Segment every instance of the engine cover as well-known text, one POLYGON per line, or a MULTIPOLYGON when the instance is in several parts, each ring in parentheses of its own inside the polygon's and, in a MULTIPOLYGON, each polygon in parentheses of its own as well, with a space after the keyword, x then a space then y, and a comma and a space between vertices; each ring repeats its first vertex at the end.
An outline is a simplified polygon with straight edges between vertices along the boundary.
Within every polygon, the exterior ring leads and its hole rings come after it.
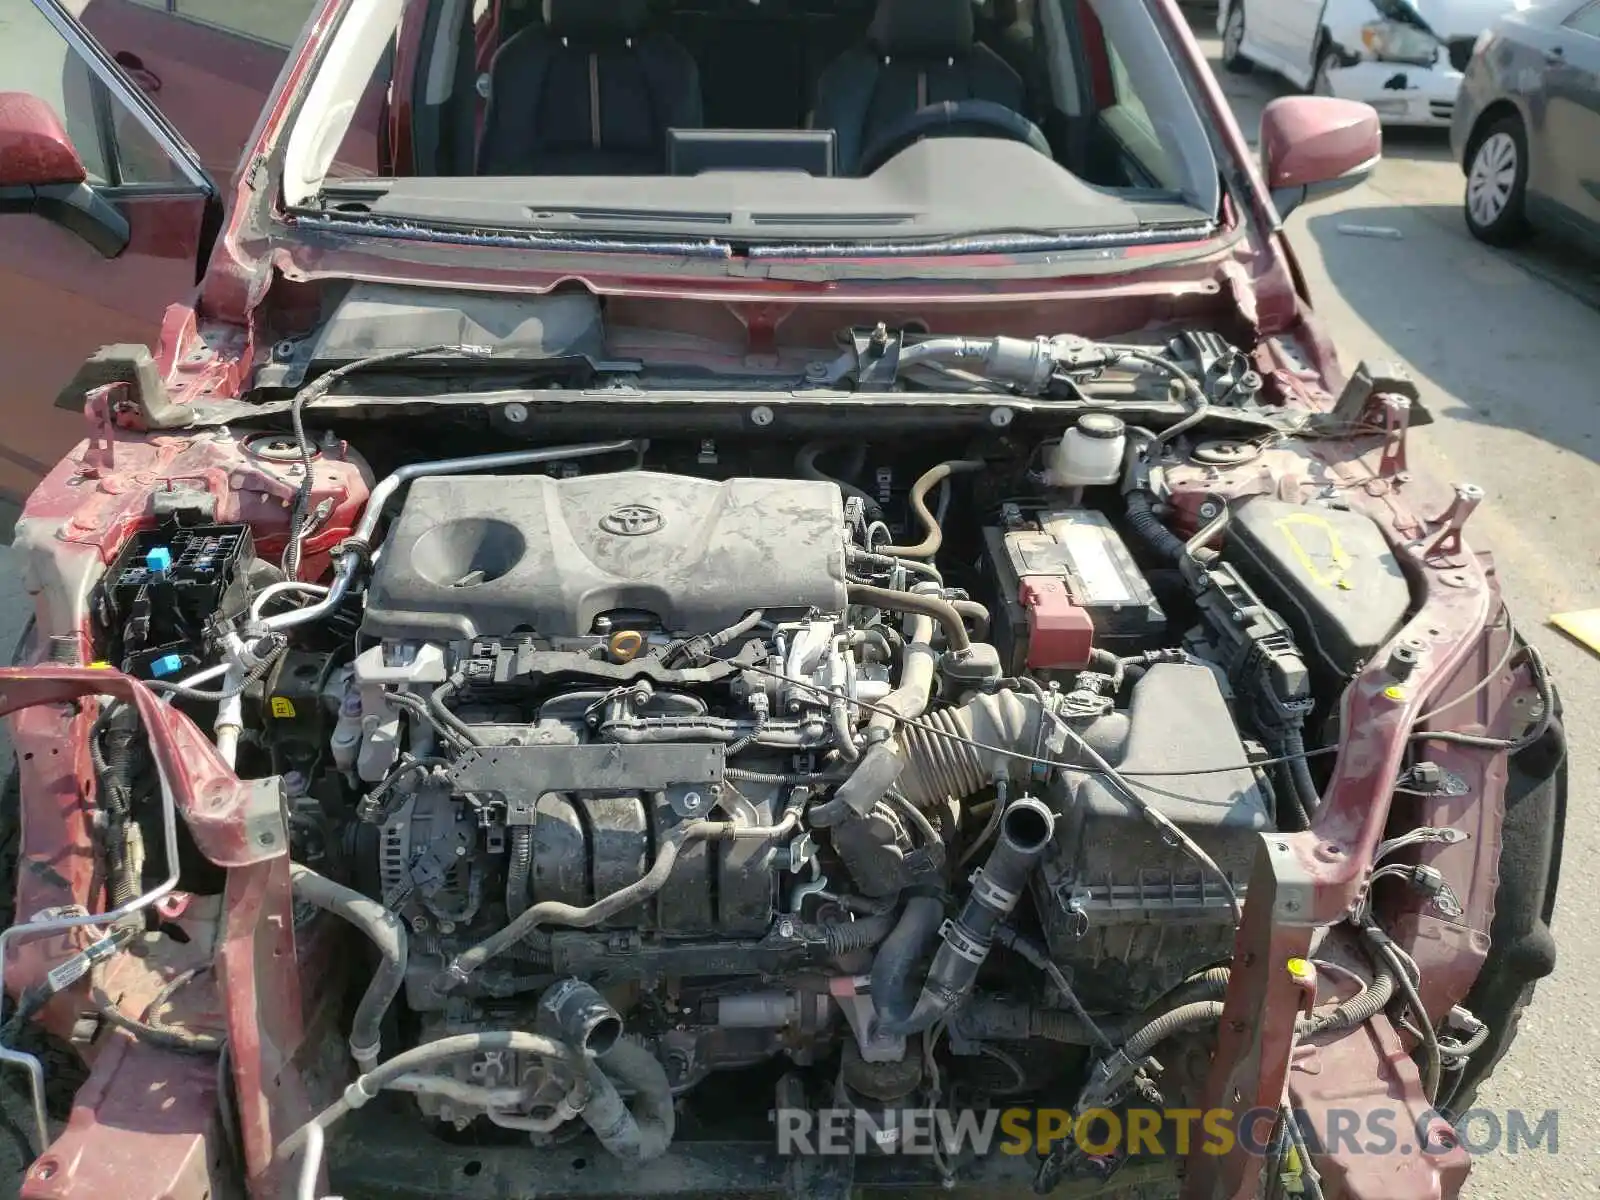
POLYGON ((597 616, 614 611, 650 613, 670 633, 699 633, 727 628, 751 609, 841 611, 846 607, 844 520, 841 491, 831 482, 749 479, 721 481, 640 471, 564 479, 532 475, 423 478, 414 482, 373 573, 362 633, 375 638, 451 641, 527 628, 545 638, 591 635, 597 616))

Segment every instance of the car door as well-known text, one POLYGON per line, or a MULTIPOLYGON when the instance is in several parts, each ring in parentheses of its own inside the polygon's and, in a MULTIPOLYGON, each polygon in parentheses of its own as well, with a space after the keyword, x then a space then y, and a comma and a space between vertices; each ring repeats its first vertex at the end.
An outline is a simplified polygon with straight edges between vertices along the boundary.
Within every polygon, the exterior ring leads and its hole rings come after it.
POLYGON ((220 218, 217 191, 192 149, 59 0, 0 0, 0 177, 0 216, 0 496, 17 503, 84 433, 81 398, 65 390, 85 359, 104 343, 154 343, 165 308, 191 293, 220 218), (40 158, 6 154, 19 143, 35 150, 46 141, 76 163, 78 181, 40 174, 40 158))
POLYGON ((203 166, 226 196, 242 150, 293 46, 319 0, 64 0, 64 4, 193 146, 203 166))
POLYGON ((1593 0, 1567 18, 1545 57, 1544 84, 1545 106, 1542 136, 1545 142, 1540 158, 1547 168, 1548 195, 1566 210, 1566 216, 1580 224, 1586 232, 1600 237, 1600 0, 1593 0))
POLYGON ((1324 0, 1248 0, 1245 11, 1252 42, 1272 60, 1266 65, 1285 71, 1296 83, 1303 84, 1310 76, 1304 65, 1310 58, 1320 18, 1324 0))

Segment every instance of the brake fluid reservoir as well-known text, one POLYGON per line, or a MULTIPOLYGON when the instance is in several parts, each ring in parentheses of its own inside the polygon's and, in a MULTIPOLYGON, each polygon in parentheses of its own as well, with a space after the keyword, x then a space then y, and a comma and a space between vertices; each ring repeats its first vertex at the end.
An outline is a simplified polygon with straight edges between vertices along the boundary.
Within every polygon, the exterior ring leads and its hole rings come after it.
POLYGON ((1051 449, 1047 481, 1054 487, 1071 488, 1116 483, 1121 477, 1126 441, 1125 424, 1121 419, 1106 413, 1092 413, 1081 416, 1075 426, 1067 430, 1057 445, 1051 449))

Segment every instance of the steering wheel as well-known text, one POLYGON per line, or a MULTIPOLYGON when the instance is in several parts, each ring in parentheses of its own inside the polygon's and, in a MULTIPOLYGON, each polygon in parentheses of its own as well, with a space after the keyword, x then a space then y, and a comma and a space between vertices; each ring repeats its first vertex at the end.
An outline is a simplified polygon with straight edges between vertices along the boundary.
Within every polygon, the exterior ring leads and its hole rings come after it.
POLYGON ((916 142, 928 137, 961 136, 998 137, 1023 143, 1046 157, 1053 157, 1053 152, 1046 137, 1037 125, 1014 110, 992 101, 971 99, 929 105, 912 111, 879 132, 861 153, 857 175, 869 176, 890 159, 916 142))

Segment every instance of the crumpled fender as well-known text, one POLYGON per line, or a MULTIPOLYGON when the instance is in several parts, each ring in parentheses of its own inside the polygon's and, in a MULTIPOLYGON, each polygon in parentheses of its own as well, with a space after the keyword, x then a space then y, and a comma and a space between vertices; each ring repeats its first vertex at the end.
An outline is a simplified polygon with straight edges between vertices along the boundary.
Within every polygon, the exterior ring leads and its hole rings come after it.
POLYGON ((281 782, 276 779, 243 781, 226 765, 207 736, 182 712, 164 703, 141 682, 117 670, 44 664, 25 668, 0 668, 0 717, 37 705, 70 704, 88 696, 111 696, 135 705, 148 732, 151 751, 200 852, 217 865, 229 868, 249 866, 287 854, 288 846, 283 819, 281 782))

